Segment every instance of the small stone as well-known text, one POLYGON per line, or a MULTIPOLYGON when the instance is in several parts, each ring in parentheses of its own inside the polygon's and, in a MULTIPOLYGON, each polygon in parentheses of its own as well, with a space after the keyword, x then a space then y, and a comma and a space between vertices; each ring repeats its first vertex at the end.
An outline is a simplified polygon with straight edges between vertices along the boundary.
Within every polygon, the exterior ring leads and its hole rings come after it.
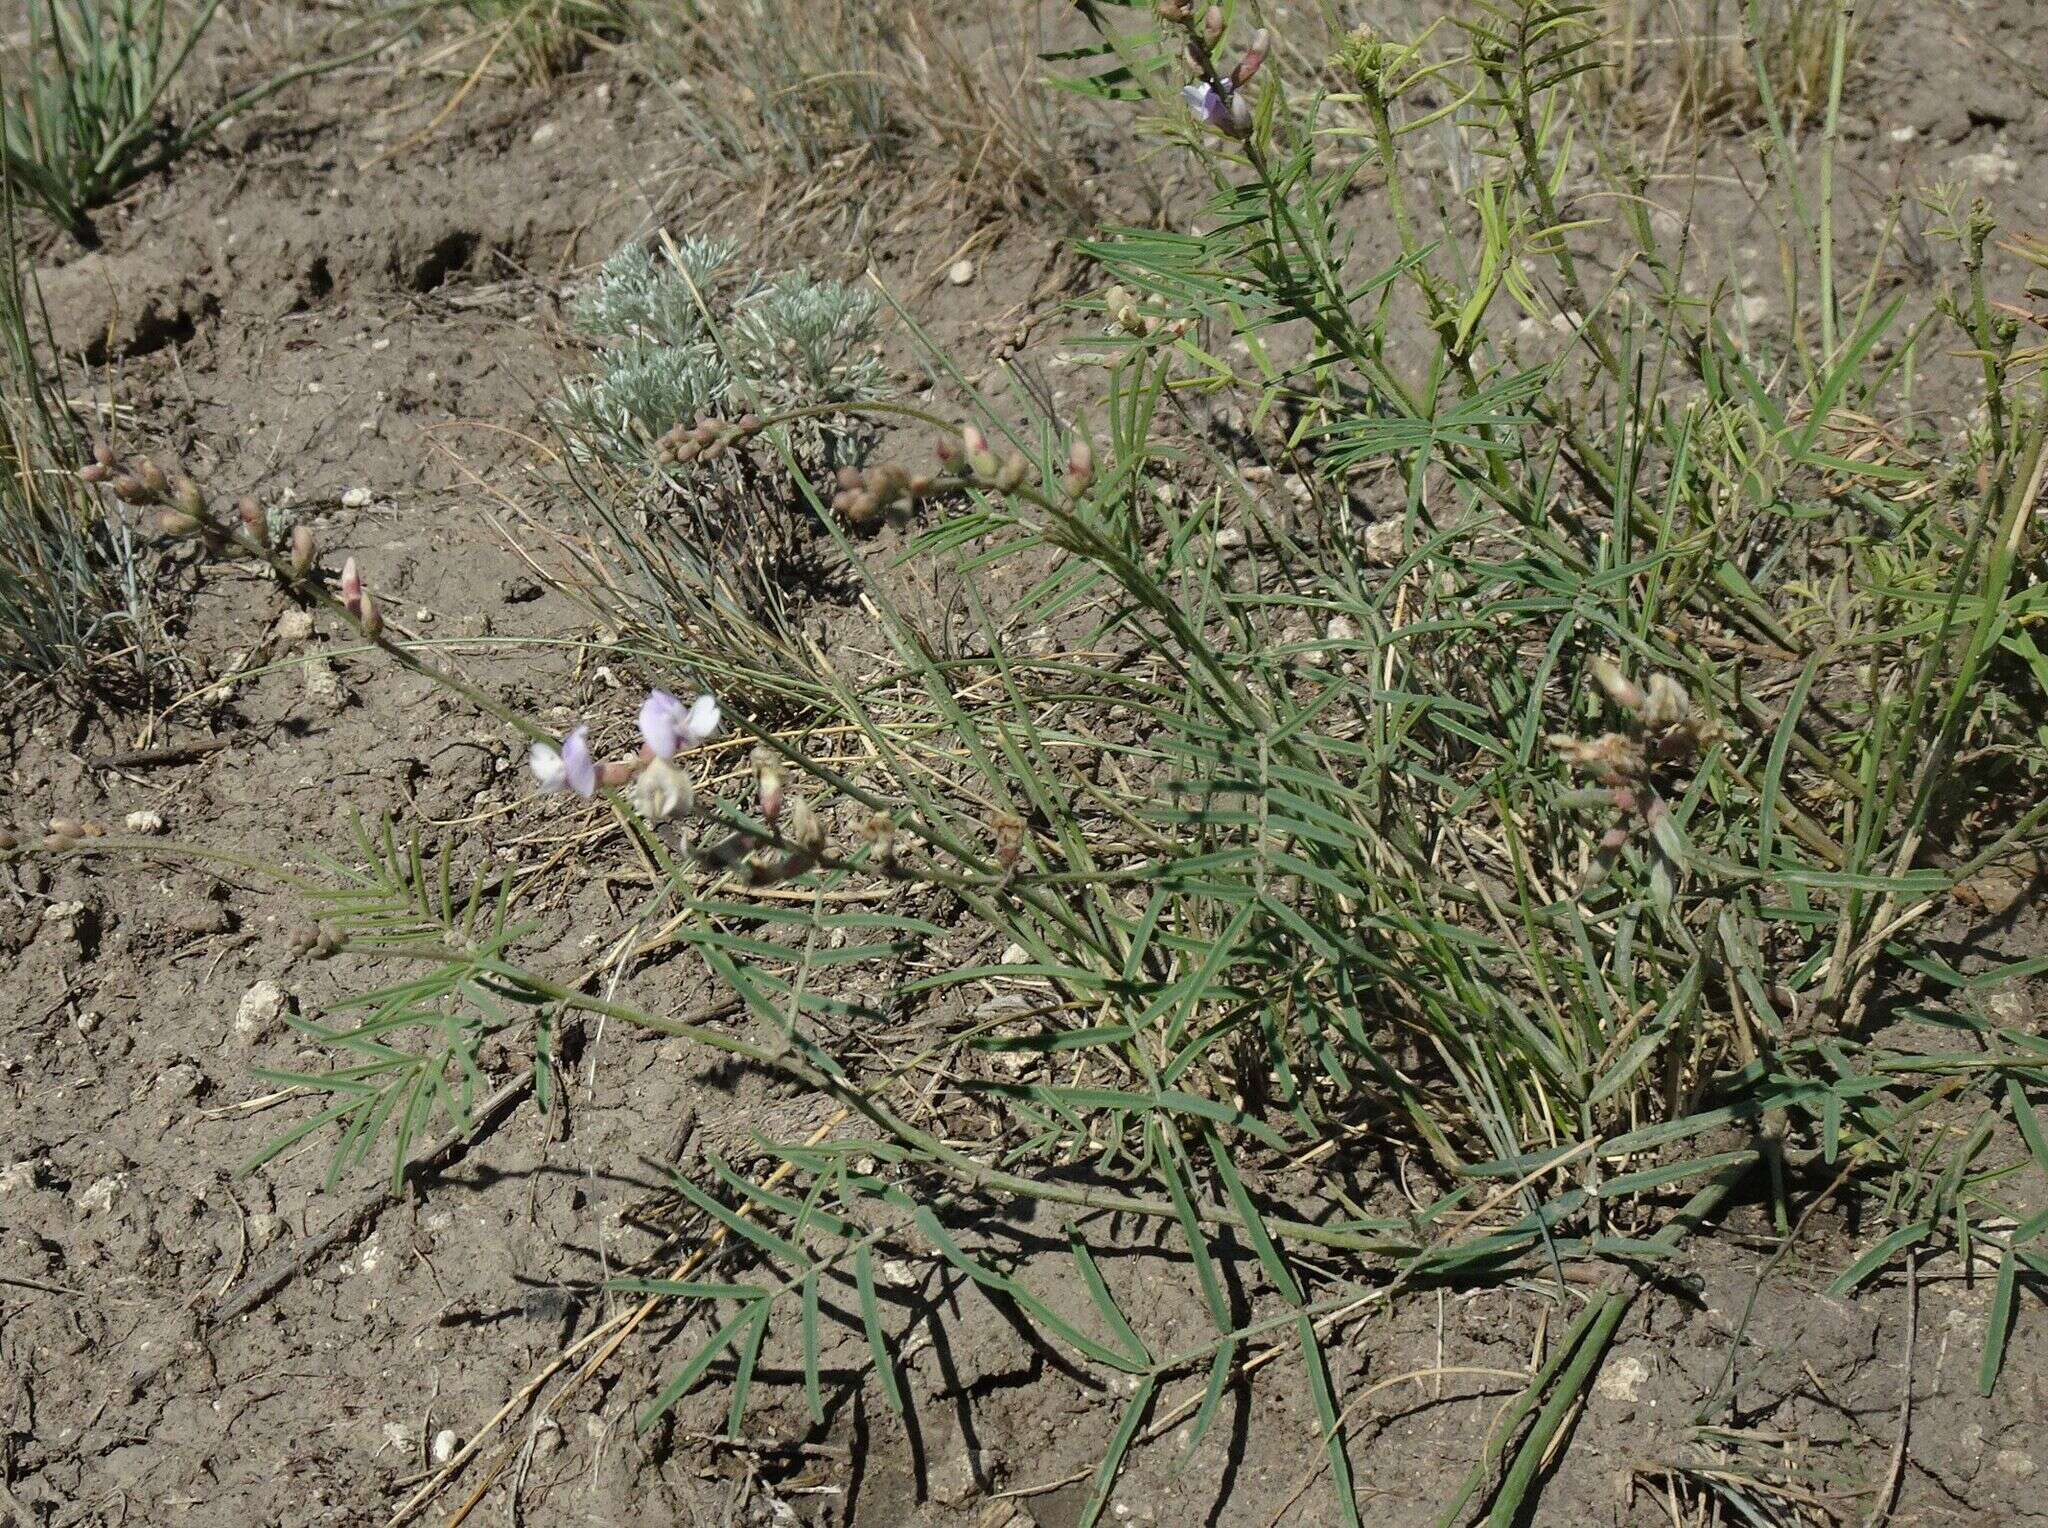
POLYGON ((0 1170, 0 1198, 35 1191, 41 1187, 42 1171, 40 1162, 34 1159, 27 1159, 0 1170))
POLYGON ((976 277, 976 266, 972 260, 964 258, 955 262, 948 271, 948 279, 951 284, 958 287, 970 284, 976 277))
POLYGON ((1641 1357, 1625 1353, 1611 1357, 1601 1370, 1595 1384, 1595 1390, 1602 1398, 1624 1403, 1633 1403, 1638 1397, 1642 1386, 1649 1378, 1649 1367, 1641 1357))
POLYGON ((78 1198, 78 1208, 86 1214, 98 1214, 110 1211, 125 1182, 125 1174, 113 1174, 96 1179, 81 1191, 78 1198))
POLYGON ((1001 956, 1001 964, 1008 966, 1020 965, 1028 962, 1030 958, 1028 953, 1021 944, 1011 943, 1006 947, 1001 956))
POLYGON ((280 616, 275 627, 276 638, 282 645, 295 646, 309 640, 315 629, 315 621, 310 611, 292 608, 280 616))
POLYGON ((1745 325, 1753 326, 1761 322, 1771 312, 1769 299, 1759 294, 1742 297, 1739 305, 1741 317, 1745 325))
POLYGON ((1994 1467, 2002 1473, 2018 1479, 2030 1479, 2037 1471, 2037 1464, 2033 1458, 2019 1449, 2000 1449, 1993 1458, 1994 1467))
POLYGON ((143 809, 128 813, 124 820, 125 828, 131 833, 142 835, 153 835, 163 832, 164 820, 160 813, 153 810, 143 809))
POLYGON ((1905 124, 1891 129, 1887 135, 1890 141, 1897 144, 1905 144, 1914 141, 1919 135, 1918 128, 1910 124, 1905 124))
POLYGON ((328 710, 339 710, 348 703, 349 692, 331 662, 320 657, 307 665, 305 683, 307 699, 328 710))
POLYGON ((1404 554, 1405 540, 1403 522, 1397 518, 1373 522, 1367 529, 1364 540, 1367 560, 1375 565, 1389 566, 1399 561, 1404 554))
POLYGON ((431 1458, 435 1466, 444 1466, 452 1459, 459 1445, 458 1437, 454 1429, 444 1428, 435 1435, 431 1447, 431 1458))
POLYGON ((249 1215, 247 1223, 249 1240, 252 1250, 263 1250, 276 1241, 283 1228, 283 1221, 279 1215, 269 1212, 256 1212, 249 1215))
POLYGON ((288 995, 275 981, 264 979, 258 981, 247 990, 239 1002, 233 1023, 235 1035, 246 1044, 257 1041, 272 1031, 282 1019, 289 1002, 288 995))
POLYGON ((1954 162, 1955 172, 1963 178, 1987 187, 2018 179, 2020 171, 2018 162, 2003 142, 1995 142, 1989 150, 1959 156, 1954 162))
POLYGON ((411 1451, 413 1434, 409 1424, 401 1422, 388 1422, 381 1428, 384 1447, 403 1453, 411 1451))
POLYGON ((354 486, 345 491, 341 497, 342 507, 352 510, 366 508, 374 502, 374 495, 369 488, 362 486, 354 486))
POLYGON ((1355 621, 1345 615, 1339 614, 1331 619, 1326 628, 1325 637, 1333 643, 1356 641, 1359 635, 1359 629, 1355 621))
POLYGON ((53 903, 46 907, 42 915, 42 921, 46 924, 56 925, 75 922, 85 910, 85 902, 73 900, 53 903))
POLYGON ((557 123, 550 121, 543 123, 536 127, 530 136, 530 143, 536 147, 544 147, 559 135, 560 129, 557 123))
POLYGON ((203 1073, 197 1066, 190 1063, 180 1063, 167 1069, 159 1075, 156 1084, 157 1089, 174 1099, 187 1099, 196 1097, 206 1088, 207 1080, 203 1073))
POLYGON ((1218 531, 1214 539, 1214 544, 1218 550, 1235 550, 1244 548, 1247 541, 1246 533, 1241 527, 1231 526, 1218 531))

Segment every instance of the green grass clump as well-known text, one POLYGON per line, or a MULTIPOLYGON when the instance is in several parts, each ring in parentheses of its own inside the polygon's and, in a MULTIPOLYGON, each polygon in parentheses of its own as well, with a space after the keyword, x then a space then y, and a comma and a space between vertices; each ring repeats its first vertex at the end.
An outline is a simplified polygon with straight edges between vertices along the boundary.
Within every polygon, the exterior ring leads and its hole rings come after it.
MULTIPOLYGON (((1425 38, 1353 34, 1330 66, 1340 88, 1304 95, 1149 9, 1063 61, 1072 87, 1153 123, 1214 185, 1199 217, 1087 241, 1105 296, 1083 308, 1104 391, 1086 427, 1020 377, 1010 396, 976 394, 977 432, 896 403, 873 407, 949 439, 921 492, 923 528, 884 557, 840 525, 772 403, 730 470, 788 474, 868 616, 854 641, 815 642, 786 606, 735 607, 684 577, 672 520, 592 483, 632 575, 607 587, 642 662, 707 680, 755 761, 752 803, 700 792, 701 830, 679 845, 612 804, 657 881, 635 918, 740 1000, 744 1025, 693 1024, 526 969, 502 920, 480 947, 432 857, 384 842, 330 911, 338 929, 437 970, 345 1041, 389 1074, 336 1073, 352 1152, 484 1040, 521 1024, 542 1056, 564 1011, 636 1021, 778 1069, 841 1111, 827 1139, 759 1141, 778 1188, 719 1160, 676 1191, 727 1249, 703 1280, 622 1284, 701 1303, 710 1324, 640 1419, 645 1427, 715 1372, 738 1430, 772 1343, 825 1425, 823 1328, 837 1322, 899 1410, 902 1309, 875 1280, 877 1253, 904 1247, 986 1291, 1126 1397, 1081 1518, 1101 1517, 1128 1452, 1182 1424, 1200 1441, 1236 1380, 1286 1356, 1315 1414, 1333 1521, 1358 1522, 1333 1327, 1429 1288, 1533 1282, 1573 1312, 1524 1394, 1493 1424, 1443 1520, 1519 1521, 1642 1283, 1748 1191, 1789 1236, 1794 1199, 1844 1172, 1887 1224, 1837 1282, 1846 1294, 1909 1257, 2004 1269, 1979 1382, 1996 1384, 2018 1283, 2048 1276, 2048 1156, 2037 1114, 2048 1054, 1993 996, 2040 959, 1958 966, 1932 932, 1959 881, 2040 839, 2044 670, 2029 630, 2039 581, 2031 518, 2048 466, 2048 412, 2036 363, 1985 276, 1992 225, 1979 209, 1937 206, 1949 277, 1919 298, 1837 264, 1831 125, 1805 150, 1776 115, 1768 141, 1790 276, 1781 326, 1740 330, 1657 237, 1627 142, 1602 144, 1599 196, 1573 183, 1588 73, 1605 53, 1584 7, 1503 0, 1425 38), (1119 1285, 1102 1253, 1138 1230, 1172 1252, 1209 1330, 1168 1340, 1160 1290, 1119 1285), (1978 423, 1950 436, 1913 424, 1916 389, 1966 387, 1978 423), (1199 79, 1250 108, 1212 134, 1181 104, 1191 50, 1199 79), (1199 426, 1200 404, 1243 414, 1227 446, 1199 426)), ((619 346, 662 344, 742 376, 740 304, 660 299, 657 266, 611 270, 619 346)), ((1772 1520, 1770 1489, 1704 1464, 1686 1483, 1748 1521, 1772 1520)), ((604 458, 643 451, 660 418, 621 413, 604 458)), ((1850 12, 1835 6, 1827 121, 1838 111, 1850 12)), ((1720 1449, 1730 1395, 1717 1389, 1693 1421, 1720 1449)))
POLYGON ((117 515, 103 511, 75 474, 87 455, 80 433, 39 370, 30 324, 35 292, 23 268, 10 199, 0 189, 0 242, 5 244, 5 268, 0 273, 0 669, 37 681, 105 675, 96 664, 113 651, 131 655, 120 671, 131 675, 147 664, 136 656, 148 630, 146 588, 136 536, 117 515))

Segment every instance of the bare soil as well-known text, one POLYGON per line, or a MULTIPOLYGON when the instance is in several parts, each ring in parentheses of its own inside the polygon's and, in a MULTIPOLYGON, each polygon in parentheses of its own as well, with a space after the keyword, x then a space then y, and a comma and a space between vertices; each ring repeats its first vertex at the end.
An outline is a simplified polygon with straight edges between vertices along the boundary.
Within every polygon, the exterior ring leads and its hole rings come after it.
MULTIPOLYGON (((599 1288, 608 1275, 672 1262, 659 1169, 716 1150, 746 1170, 764 1165, 752 1134, 801 1138, 829 1116, 776 1081, 664 1040, 593 1026, 563 1038, 561 1105, 544 1118, 527 1102, 387 1204, 376 1158, 327 1191, 328 1140, 313 1138, 247 1176, 237 1169, 312 1107, 251 1075, 319 1059, 278 1021, 237 1032, 246 993, 268 980, 308 1017, 363 980, 293 953, 308 906, 256 874, 164 856, 17 863, 0 889, 0 1506, 27 1524, 378 1524, 429 1478, 443 1428, 464 1439, 627 1300, 599 1288), (290 1276, 232 1320, 212 1313, 272 1267, 290 1276), (335 1223, 355 1228, 326 1251, 308 1250, 335 1223)), ((601 58, 543 90, 487 81, 444 117, 454 80, 366 69, 291 91, 120 208, 91 256, 52 244, 41 279, 59 344, 89 361, 101 397, 221 493, 293 501, 324 542, 371 562, 398 625, 437 641, 468 677, 548 717, 626 700, 576 649, 588 618, 545 584, 549 441, 537 410, 574 357, 557 318, 565 285, 624 240, 657 225, 738 233, 768 262, 880 275, 953 354, 982 358, 1025 331, 1018 365, 1049 377, 1077 272, 1055 229, 1014 218, 980 243, 971 285, 938 279, 979 225, 950 217, 919 167, 850 168, 859 204, 781 216, 791 194, 698 159, 665 100, 601 58)), ((1847 1302, 1823 1295, 1864 1228, 1823 1215, 1742 1314, 1778 1240, 1762 1207, 1745 1206, 1639 1299, 1541 1499, 1539 1523, 1668 1523, 1662 1470, 1717 1465, 1687 1424, 1731 1354, 1741 1470, 1775 1439, 1793 1488, 1837 1499, 1856 1520, 1896 1492, 1896 1524, 2042 1521, 2048 1320, 2025 1299, 1997 1397, 1975 1393, 1990 1281, 1880 1281, 1847 1302)), ((939 1264, 915 1263, 890 1285, 912 1418, 898 1423, 864 1374, 858 1330, 827 1330, 827 1425, 806 1417, 794 1354, 771 1344, 741 1447, 724 1445, 721 1387, 697 1393, 643 1437, 634 1418, 703 1328, 664 1308, 543 1425, 522 1405, 504 1433, 515 1453, 473 1521, 1071 1525, 1123 1398, 1029 1341, 1018 1321, 939 1264)), ((250 674, 157 714, 24 696, 5 718, 10 819, 161 817, 164 838, 268 858, 353 857, 349 813, 387 814, 564 867, 528 899, 528 960, 571 973, 631 916, 638 866, 592 866, 573 852, 592 822, 532 801, 503 728, 323 632, 294 640, 274 586, 234 570, 171 569, 188 593, 177 639, 192 684, 250 674), (227 739, 200 759, 104 762, 110 753, 227 739)), ((1361 1313, 1330 1342, 1368 1522, 1433 1522, 1521 1371, 1575 1312, 1540 1282, 1361 1313)), ((1929 6, 1887 31, 1856 92, 1846 171, 1874 212, 1893 183, 1939 176, 2004 144, 2012 165, 1969 172, 2017 227, 2048 221, 2047 19, 2030 0, 1929 6)), ((1216 1428, 1184 1462, 1174 1433, 1137 1450, 1116 1495, 1115 1521, 1240 1525, 1334 1521, 1299 1366, 1289 1357, 1228 1398, 1216 1428)), ((1163 1348, 1201 1339, 1207 1318, 1163 1253, 1133 1236, 1107 1276, 1163 1348)), ((1742 186, 1732 141, 1693 215, 1728 269, 1768 266, 1769 224, 1742 186)), ((720 995, 700 974, 670 962, 632 973, 635 1000, 666 1013, 716 1011, 720 995)), ((446 1521, 499 1450, 497 1437, 425 1514, 446 1521)), ((1061 1256, 1060 1225, 1045 1218, 1043 1256, 1061 1256)))

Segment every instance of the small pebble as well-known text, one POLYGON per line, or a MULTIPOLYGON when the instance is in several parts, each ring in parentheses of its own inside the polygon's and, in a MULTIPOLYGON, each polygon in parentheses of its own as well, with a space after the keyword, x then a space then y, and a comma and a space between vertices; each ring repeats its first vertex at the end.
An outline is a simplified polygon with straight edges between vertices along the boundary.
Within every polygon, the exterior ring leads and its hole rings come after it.
POLYGON ((444 1428, 435 1435, 431 1447, 432 1463, 437 1466, 446 1465, 456 1452, 459 1441, 455 1430, 444 1428))
POLYGON ((307 640, 314 633, 315 623, 311 612, 299 609, 290 609, 280 616, 276 624, 275 633, 278 640, 285 645, 297 645, 307 640))
POLYGON ((359 509, 367 507, 373 502, 373 494, 369 488, 362 486, 354 486, 345 491, 341 498, 342 507, 349 509, 359 509))
POLYGON ((955 262, 949 269, 948 280, 953 286, 964 286, 975 280, 976 268, 972 260, 964 258, 955 262))
POLYGON ((164 827, 164 820, 160 813, 152 810, 143 809, 128 813, 123 821, 128 832, 140 835, 152 835, 162 832, 164 827))
POLYGON ((289 1001, 288 996, 275 981, 264 979, 258 981, 247 990, 239 1002, 233 1023, 235 1035, 245 1043, 256 1041, 268 1033, 281 1021, 289 1001))
POLYGON ((560 129, 557 123, 551 121, 543 123, 536 127, 530 137, 530 143, 536 147, 541 147, 553 141, 559 134, 560 129))

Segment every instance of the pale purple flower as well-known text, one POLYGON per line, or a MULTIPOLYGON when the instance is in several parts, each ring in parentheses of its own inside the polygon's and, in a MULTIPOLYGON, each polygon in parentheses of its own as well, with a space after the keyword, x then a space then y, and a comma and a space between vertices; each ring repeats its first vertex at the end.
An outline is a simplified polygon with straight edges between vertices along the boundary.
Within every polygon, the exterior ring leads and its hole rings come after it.
POLYGON ((1251 124, 1250 103, 1234 89, 1231 81, 1225 80, 1215 84, 1206 83, 1189 85, 1183 88, 1183 98, 1192 114, 1215 130, 1232 137, 1243 138, 1249 135, 1251 124))
POLYGON ((709 694, 699 695, 688 707, 667 691, 656 689, 650 693, 641 708, 639 716, 640 731, 650 752, 658 759, 670 759, 684 749, 699 746, 715 735, 722 720, 717 700, 709 694))
POLYGON ((579 725, 568 734, 559 750, 545 743, 535 743, 530 751, 529 764, 543 791, 552 792, 568 789, 585 798, 591 797, 597 788, 597 766, 589 750, 587 726, 579 725))

